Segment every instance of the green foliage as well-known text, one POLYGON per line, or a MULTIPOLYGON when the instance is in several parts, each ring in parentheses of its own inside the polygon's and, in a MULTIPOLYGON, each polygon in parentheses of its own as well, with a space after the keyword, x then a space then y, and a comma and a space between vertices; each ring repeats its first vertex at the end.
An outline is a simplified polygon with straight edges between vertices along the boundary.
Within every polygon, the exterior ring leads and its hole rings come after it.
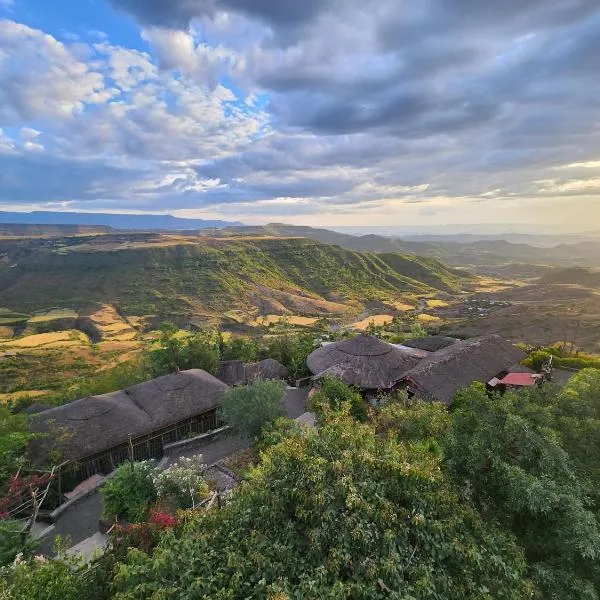
POLYGON ((408 400, 405 395, 402 402, 392 402, 375 411, 374 419, 378 433, 386 433, 394 435, 401 442, 432 440, 436 443, 447 433, 451 425, 451 418, 445 406, 441 403, 429 402, 423 402, 416 400, 408 400))
POLYGON ((15 473, 18 469, 26 464, 26 449, 29 442, 34 435, 30 433, 29 426, 29 417, 23 414, 12 414, 8 408, 0 405, 0 493, 2 493, 7 486, 10 476, 15 473))
POLYGON ((370 600, 389 598, 443 598, 447 600, 516 600, 530 598, 529 585, 524 579, 524 559, 510 536, 503 533, 492 523, 485 523, 469 505, 456 494, 440 472, 439 460, 418 447, 376 437, 374 428, 342 415, 333 415, 320 431, 292 434, 264 453, 261 464, 223 510, 202 515, 191 521, 181 534, 168 534, 150 557, 134 549, 118 570, 114 583, 116 600, 219 598, 318 598, 370 600))
POLYGON ((554 367, 559 368, 584 369, 589 368, 600 369, 600 357, 578 352, 576 355, 568 354, 563 346, 556 345, 532 351, 527 359, 523 360, 523 364, 537 371, 541 370, 542 365, 552 356, 552 363, 554 367))
POLYGON ((157 499, 157 492, 153 481, 154 469, 148 461, 132 463, 126 463, 120 466, 114 476, 106 482, 101 489, 104 501, 104 513, 106 518, 121 518, 133 523, 143 521, 147 516, 150 504, 157 499))
POLYGON ((0 597, 4 600, 111 600, 110 582, 115 564, 115 560, 111 553, 106 554, 89 565, 84 565, 80 559, 66 556, 63 547, 59 553, 62 558, 50 560, 42 556, 25 559, 19 557, 13 565, 0 570, 0 597))
POLYGON ((296 333, 287 326, 283 325, 280 330, 274 327, 274 336, 269 342, 266 349, 265 355, 278 361, 284 365, 289 371, 291 378, 300 378, 310 375, 306 362, 307 356, 315 350, 315 342, 313 336, 308 333, 296 333))
POLYGON ((264 426, 285 414, 285 408, 284 399, 286 386, 284 382, 273 380, 257 380, 247 385, 229 389, 222 395, 221 404, 219 409, 220 417, 241 435, 251 438, 255 438, 259 436, 264 426))
POLYGON ((81 581, 72 568, 77 565, 72 561, 62 560, 49 560, 37 557, 26 561, 21 561, 13 567, 5 569, 0 578, 0 597, 4 600, 81 600, 86 596, 82 594, 83 589, 81 581))
POLYGON ((267 424, 263 427, 261 436, 258 442, 258 447, 260 450, 264 450, 281 442, 289 436, 297 434, 301 431, 300 426, 292 419, 285 417, 280 417, 267 424))
POLYGON ((15 559, 18 554, 28 555, 31 554, 37 545, 28 537, 24 540, 21 532, 24 526, 24 522, 12 519, 0 519, 0 567, 11 564, 15 559))
POLYGON ((164 323, 161 327, 158 343, 158 347, 149 353, 153 373, 156 377, 179 370, 185 370, 195 368, 203 369, 214 374, 219 368, 219 357, 218 338, 210 333, 198 333, 191 335, 184 335, 173 323, 164 323))
POLYGON ((350 408, 350 414, 356 419, 363 422, 367 420, 368 416, 367 406, 358 389, 345 384, 340 380, 332 378, 324 378, 320 383, 320 387, 311 399, 311 406, 318 411, 322 411, 324 406, 336 410, 340 410, 344 404, 348 404, 350 408))
POLYGON ((255 362, 259 360, 259 348, 257 342, 251 338, 245 337, 234 337, 225 342, 221 358, 224 360, 241 360, 247 363, 255 362))
POLYGON ((598 558, 600 554, 600 530, 595 516, 589 509, 584 483, 578 477, 569 456, 562 446, 559 434, 548 425, 553 421, 547 410, 526 401, 527 395, 506 394, 502 397, 489 397, 482 385, 476 384, 456 395, 451 428, 443 444, 446 455, 446 467, 466 496, 471 497, 486 518, 497 520, 516 536, 527 557, 531 575, 538 587, 536 598, 597 598, 597 591, 591 596, 587 591, 599 583, 598 558))

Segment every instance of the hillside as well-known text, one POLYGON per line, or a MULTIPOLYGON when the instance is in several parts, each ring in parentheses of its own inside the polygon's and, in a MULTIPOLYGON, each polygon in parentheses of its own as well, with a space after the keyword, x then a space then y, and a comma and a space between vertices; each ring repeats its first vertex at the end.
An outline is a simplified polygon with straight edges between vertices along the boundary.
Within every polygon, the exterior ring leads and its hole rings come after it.
POLYGON ((367 302, 377 300, 400 300, 402 295, 459 291, 465 276, 432 259, 392 253, 376 254, 360 253, 306 239, 255 237, 214 238, 155 234, 122 234, 66 238, 7 240, 0 242, 0 307, 29 313, 56 307, 79 311, 97 303, 114 304, 123 314, 136 316, 149 315, 187 320, 192 317, 245 319, 252 315, 293 313, 307 315, 350 312, 359 313, 367 302))
POLYGON ((540 281, 541 283, 552 284, 562 284, 577 285, 591 288, 600 287, 600 271, 595 271, 583 268, 574 267, 572 268, 556 270, 544 276, 540 281))
POLYGON ((432 257, 447 264, 469 268, 482 275, 530 278, 543 275, 549 266, 600 266, 600 242, 589 241, 570 244, 558 244, 551 247, 542 247, 496 239, 468 241, 444 241, 438 237, 422 238, 418 241, 385 237, 373 234, 357 236, 324 229, 275 223, 263 226, 228 227, 220 230, 210 230, 199 233, 214 236, 258 235, 307 237, 324 243, 338 245, 346 249, 367 252, 383 253, 396 252, 432 257))

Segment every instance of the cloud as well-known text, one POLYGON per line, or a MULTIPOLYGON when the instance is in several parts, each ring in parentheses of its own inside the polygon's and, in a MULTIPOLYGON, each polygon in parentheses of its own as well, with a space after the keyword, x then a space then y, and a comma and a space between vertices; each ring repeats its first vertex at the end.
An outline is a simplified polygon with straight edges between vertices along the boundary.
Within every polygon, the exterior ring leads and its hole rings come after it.
POLYGON ((110 98, 112 93, 106 85, 102 75, 89 69, 87 65, 79 60, 61 43, 51 36, 40 31, 9 20, 0 20, 0 124, 18 124, 39 119, 66 119, 83 110, 86 104, 102 104, 110 98))
MULTIPOLYGON (((276 0, 110 0, 114 6, 132 15, 140 26, 145 51, 114 45, 110 37, 64 45, 46 33, 11 22, 1 21, 8 35, 0 36, 0 126, 6 128, 0 146, 23 178, 35 160, 51 155, 55 170, 66 173, 72 161, 80 172, 97 172, 86 187, 84 176, 76 185, 56 177, 51 198, 113 207, 182 210, 252 211, 262 214, 334 215, 372 212, 386 219, 396 214, 443 218, 454 205, 466 212, 552 197, 563 203, 594 193, 599 176, 600 118, 597 108, 600 86, 596 73, 600 55, 600 6, 596 0, 510 0, 487 3, 474 0, 368 0, 283 2, 276 0), (17 133, 21 126, 42 132, 30 140, 17 133), (409 207, 422 202, 422 212, 409 207)), ((21 184, 28 192, 20 195, 15 181, 1 200, 43 201, 44 187, 31 182, 21 184)))

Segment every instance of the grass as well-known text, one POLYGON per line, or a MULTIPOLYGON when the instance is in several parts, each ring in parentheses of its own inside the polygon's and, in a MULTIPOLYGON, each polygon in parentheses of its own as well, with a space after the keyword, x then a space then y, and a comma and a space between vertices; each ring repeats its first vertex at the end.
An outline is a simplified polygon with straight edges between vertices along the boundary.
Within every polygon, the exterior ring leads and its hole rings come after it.
POLYGON ((78 313, 70 309, 54 309, 48 311, 44 313, 35 315, 28 320, 28 325, 34 324, 43 323, 50 321, 62 319, 75 319, 78 317, 78 313))

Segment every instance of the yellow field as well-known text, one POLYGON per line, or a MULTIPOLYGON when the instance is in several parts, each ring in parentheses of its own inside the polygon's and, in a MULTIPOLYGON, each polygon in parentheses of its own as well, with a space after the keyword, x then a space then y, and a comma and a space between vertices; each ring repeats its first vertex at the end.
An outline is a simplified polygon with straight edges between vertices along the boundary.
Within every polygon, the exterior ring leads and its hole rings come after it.
POLYGON ((48 390, 24 390, 10 393, 4 393, 0 394, 0 405, 5 404, 16 401, 26 398, 37 398, 47 396, 51 392, 48 390))
POLYGON ((503 291, 509 289, 514 286, 509 282, 507 282, 490 278, 479 278, 477 282, 477 287, 473 290, 476 292, 496 292, 503 291))
POLYGON ((89 341, 86 335, 79 331, 75 330, 66 330, 32 335, 2 343, 1 346, 6 349, 17 348, 26 348, 30 349, 37 348, 49 348, 75 346, 87 345, 89 341))
POLYGON ((360 321, 354 323, 349 327, 359 330, 364 331, 368 329, 369 325, 381 326, 389 324, 393 321, 393 316, 384 314, 370 316, 360 321))
POLYGON ((399 311, 407 311, 414 310, 415 306, 402 302, 390 302, 386 303, 388 304, 394 308, 399 311))
POLYGON ((441 321, 439 317, 431 315, 424 313, 422 313, 417 316, 418 320, 425 323, 429 323, 441 321))
POLYGON ((446 302, 442 300, 434 299, 428 299, 430 300, 426 300, 427 307, 430 308, 444 308, 449 306, 450 305, 446 302))
POLYGON ((256 323, 263 326, 268 326, 283 321, 293 325, 309 327, 314 325, 318 319, 313 317, 306 317, 294 315, 264 315, 266 316, 256 318, 256 323))

